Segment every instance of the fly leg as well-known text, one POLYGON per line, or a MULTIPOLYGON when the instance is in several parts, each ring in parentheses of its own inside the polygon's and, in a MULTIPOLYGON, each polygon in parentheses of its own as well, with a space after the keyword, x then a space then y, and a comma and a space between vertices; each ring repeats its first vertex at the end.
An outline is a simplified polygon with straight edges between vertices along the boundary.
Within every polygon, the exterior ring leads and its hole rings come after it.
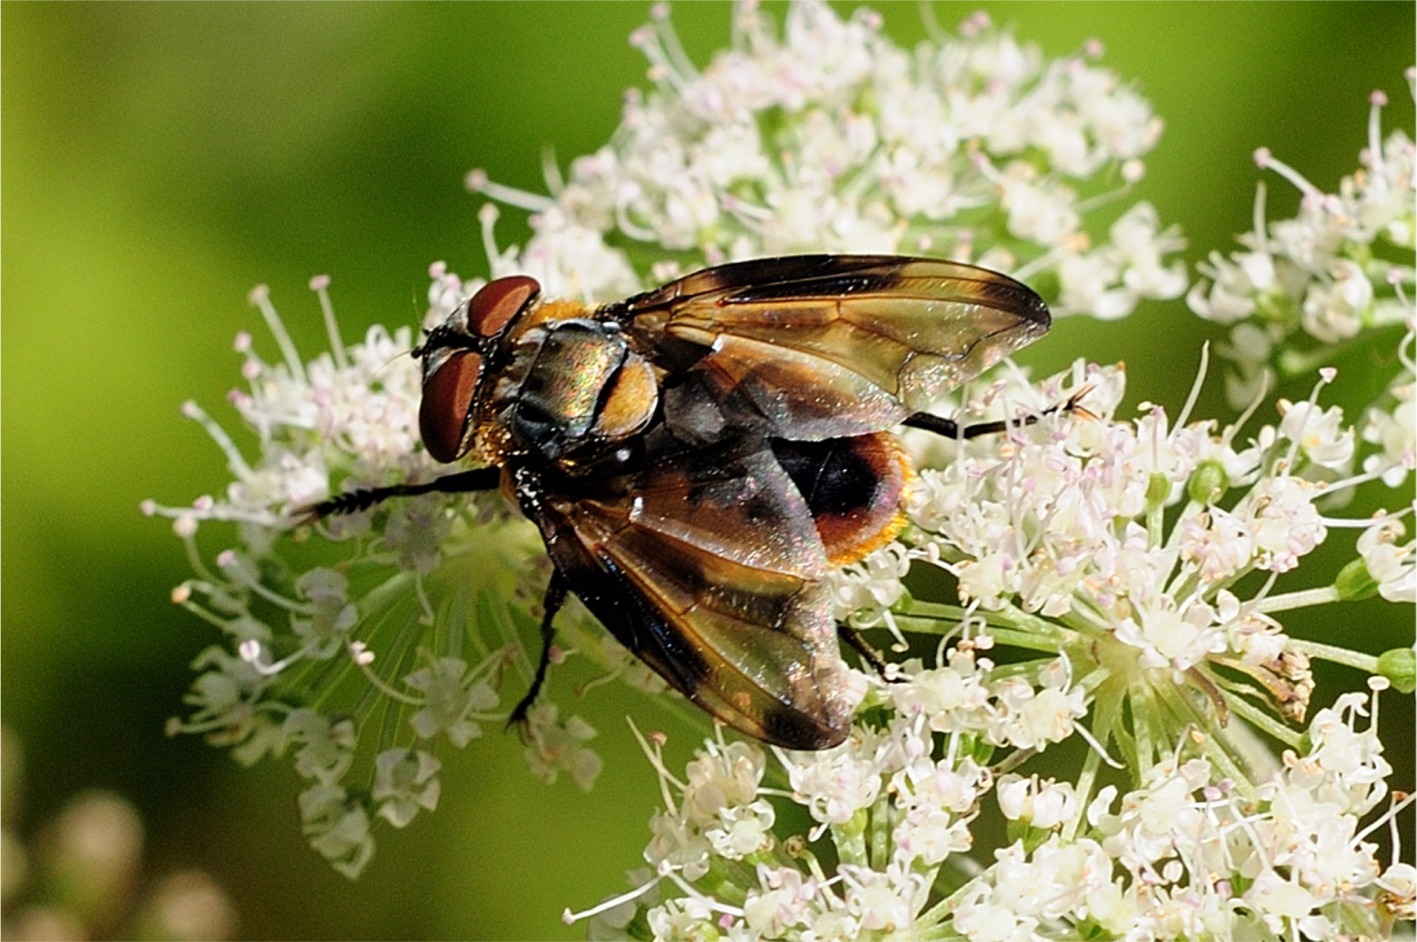
POLYGON ((296 509, 293 513, 295 525, 308 524, 329 516, 357 513, 393 497, 412 496, 435 492, 444 493, 460 493, 495 489, 499 485, 501 470, 494 466, 487 466, 447 475, 419 484, 399 484, 351 491, 308 506, 296 509))
POLYGON ((558 569, 553 572, 543 602, 544 613, 540 630, 542 642, 542 650, 532 682, 527 692, 511 712, 506 726, 524 725, 528 714, 543 686, 550 663, 555 633, 553 622, 555 616, 566 600, 569 587, 558 569))
POLYGON ((1079 403, 1091 390, 1092 386, 1086 386, 1074 394, 1065 402, 1053 406, 1039 413, 1027 415, 1014 420, 1001 420, 962 426, 955 421, 924 412, 913 413, 901 423, 906 426, 923 429, 950 439, 968 439, 1007 432, 1010 428, 1034 424, 1044 416, 1061 411, 1083 416, 1092 415, 1079 403))
POLYGON ((887 665, 880 655, 870 646, 856 629, 844 623, 838 623, 838 633, 841 639, 847 642, 870 667, 884 680, 889 682, 902 680, 898 677, 887 677, 887 665))

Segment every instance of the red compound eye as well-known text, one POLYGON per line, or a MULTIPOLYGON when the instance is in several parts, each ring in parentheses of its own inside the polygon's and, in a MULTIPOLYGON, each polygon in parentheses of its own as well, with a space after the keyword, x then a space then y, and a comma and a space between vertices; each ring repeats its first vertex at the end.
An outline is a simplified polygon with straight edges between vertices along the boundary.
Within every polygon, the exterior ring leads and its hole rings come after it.
POLYGON ((540 292, 540 284, 530 276, 516 275, 495 279, 480 289, 468 302, 467 325, 469 332, 476 336, 491 338, 499 334, 515 316, 529 304, 540 292))
POLYGON ((466 433, 472 417, 474 395, 482 364, 482 357, 471 351, 460 350, 450 353, 425 377, 419 417, 421 436, 426 449, 433 458, 442 463, 452 462, 466 453, 472 443, 466 433))
MULTIPOLYGON (((462 457, 472 446, 469 426, 473 419, 474 400, 483 362, 479 353, 456 342, 456 333, 435 333, 430 335, 431 348, 421 352, 429 358, 426 363, 419 420, 421 437, 429 454, 438 461, 448 463, 462 457)), ((474 337, 490 340, 497 338, 518 314, 534 301, 540 291, 539 283, 527 276, 518 275, 494 279, 478 291, 467 303, 466 331, 474 337)))

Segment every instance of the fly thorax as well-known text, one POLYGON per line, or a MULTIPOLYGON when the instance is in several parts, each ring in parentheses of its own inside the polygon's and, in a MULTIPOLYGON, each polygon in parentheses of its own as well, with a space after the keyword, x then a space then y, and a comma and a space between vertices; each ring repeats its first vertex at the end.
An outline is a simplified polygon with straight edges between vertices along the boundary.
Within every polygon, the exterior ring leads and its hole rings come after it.
POLYGON ((524 448, 538 452, 548 460, 558 460, 580 452, 597 451, 644 430, 653 416, 658 402, 658 382, 649 364, 631 349, 617 325, 581 319, 571 319, 534 327, 519 339, 510 368, 504 372, 493 393, 493 407, 511 439, 524 448))

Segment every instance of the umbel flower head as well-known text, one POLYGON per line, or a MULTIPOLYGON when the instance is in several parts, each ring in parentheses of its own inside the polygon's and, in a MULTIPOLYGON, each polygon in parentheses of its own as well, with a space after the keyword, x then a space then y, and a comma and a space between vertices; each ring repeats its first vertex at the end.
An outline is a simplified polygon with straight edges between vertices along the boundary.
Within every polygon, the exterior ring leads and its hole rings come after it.
MULTIPOLYGON (((923 432, 904 439, 918 472, 901 537, 833 577, 839 619, 881 634, 899 655, 885 678, 857 675, 866 694, 846 743, 818 753, 792 753, 714 736, 684 772, 670 770, 653 734, 644 743, 664 790, 633 890, 588 913, 594 935, 674 938, 1009 937, 1284 937, 1377 933, 1410 910, 1415 874, 1405 863, 1380 860, 1372 836, 1401 810, 1373 723, 1381 688, 1413 685, 1410 648, 1379 657, 1290 637, 1282 613, 1367 596, 1412 602, 1411 451, 1392 428, 1400 396, 1375 404, 1361 431, 1325 400, 1331 372, 1269 424, 1257 419, 1258 397, 1233 421, 1195 419, 1192 403, 1122 410, 1123 370, 1084 362, 1038 384, 1007 364, 935 410, 1006 431, 956 442, 923 432), (1310 663, 1333 659, 1373 674, 1371 690, 1317 697, 1310 663), (1042 776, 1026 762, 1072 737, 1086 745, 1070 776, 1042 776), (1364 488, 1393 509, 1359 521, 1332 517, 1327 502, 1364 488), (1343 572, 1315 574, 1310 553, 1336 533, 1355 545, 1343 572), (985 847, 976 820, 1003 817, 1008 842, 985 847), (944 574, 916 599, 902 581, 908 571, 944 574), (813 825, 791 834, 787 806, 799 804, 813 825)), ((1161 127, 1146 101, 1098 63, 1099 48, 1054 61, 979 16, 907 53, 867 10, 842 18, 821 2, 792 3, 780 29, 751 3, 735 8, 732 45, 700 69, 686 59, 662 8, 633 39, 650 61, 651 88, 631 95, 609 144, 548 177, 549 196, 511 190, 474 171, 473 189, 533 214, 526 246, 496 246, 493 208, 482 214, 491 274, 530 273, 550 296, 608 302, 709 263, 797 251, 929 253, 998 268, 1040 289, 1057 313, 1117 317, 1187 290, 1179 237, 1143 202, 1099 218, 1102 205, 1123 206, 1161 127)), ((196 571, 173 595, 225 637, 203 654, 180 731, 199 732, 245 761, 285 755, 307 783, 299 809, 311 845, 349 876, 368 863, 376 821, 403 827, 440 801, 439 756, 504 723, 536 665, 537 603, 551 571, 536 534, 497 494, 417 496, 291 533, 291 512, 336 493, 439 474, 415 433, 419 381, 407 328, 343 344, 321 278, 314 285, 330 324, 331 351, 306 362, 292 346, 264 290, 255 294, 281 355, 272 363, 239 338, 248 388, 232 397, 257 446, 253 459, 194 405, 188 408, 226 452, 233 482, 222 497, 148 510, 172 517, 196 571), (212 530, 229 541, 207 561, 212 530)), ((524 746, 533 772, 590 786, 599 768, 590 726, 574 714, 554 675, 528 720, 524 746)), ((576 609, 559 617, 556 656, 657 694, 664 684, 576 609)), ((426 325, 436 324, 481 284, 434 265, 426 325)), ((1411 388, 1411 243, 1393 289, 1407 312, 1392 388, 1411 388)))
MULTIPOLYGON (((905 538, 838 576, 843 616, 864 625, 885 623, 905 639, 939 638, 935 656, 904 660, 892 682, 875 679, 849 742, 821 753, 764 752, 754 744, 711 742, 683 778, 666 769, 656 746, 647 746, 664 782, 665 806, 654 821, 636 891, 588 913, 615 932, 658 938, 701 937, 710 925, 739 938, 932 937, 1325 938, 1379 933, 1397 911, 1384 908, 1390 885, 1410 886, 1411 866, 1382 861, 1370 836, 1411 799, 1388 794, 1389 766, 1376 731, 1377 692, 1390 686, 1377 659, 1287 636, 1279 614, 1377 590, 1371 573, 1321 589, 1278 590, 1340 522, 1321 515, 1305 435, 1281 424, 1249 430, 1169 415, 1158 405, 1121 420, 1122 371, 1081 364, 1033 387, 1005 380, 965 406, 966 414, 995 402, 1056 403, 1087 386, 1090 417, 1048 419, 996 441, 967 441, 921 473, 905 538), (1311 711, 1313 657, 1340 659, 1374 672, 1370 691, 1342 694, 1334 706, 1311 711), (913 599, 900 582, 910 561, 954 573, 962 606, 913 599), (1071 779, 1026 774, 1027 759, 1075 736, 1088 747, 1071 779), (814 827, 790 837, 773 831, 785 803, 801 805, 814 827), (978 847, 975 820, 1003 815, 1010 843, 978 847)), ((1405 574, 1387 587, 1410 601, 1411 544, 1405 574)), ((1363 531, 1375 537, 1393 521, 1386 516, 1363 531)), ((1410 650, 1394 676, 1410 678, 1410 650)))
POLYGON ((753 2, 735 7, 732 47, 698 70, 684 54, 661 3, 631 41, 650 59, 651 90, 628 92, 622 122, 605 147, 571 162, 568 176, 548 173, 549 198, 509 190, 475 170, 468 178, 471 189, 532 211, 533 237, 524 248, 499 251, 488 240, 494 275, 525 272, 539 279, 549 295, 604 300, 622 296, 680 272, 728 260, 804 252, 931 254, 1008 272, 1042 291, 1056 313, 1122 318, 1143 298, 1177 298, 1188 284, 1182 263, 1168 257, 1184 245, 1175 229, 1162 230, 1153 206, 1137 201, 1101 234, 1094 217, 1144 175, 1143 158, 1158 140, 1162 124, 1142 97, 1097 62, 1102 50, 1094 43, 1076 56, 1048 61, 1037 47, 1020 43, 981 14, 913 50, 899 48, 881 32, 881 17, 865 9, 843 20, 823 2, 791 4, 780 33, 753 2))

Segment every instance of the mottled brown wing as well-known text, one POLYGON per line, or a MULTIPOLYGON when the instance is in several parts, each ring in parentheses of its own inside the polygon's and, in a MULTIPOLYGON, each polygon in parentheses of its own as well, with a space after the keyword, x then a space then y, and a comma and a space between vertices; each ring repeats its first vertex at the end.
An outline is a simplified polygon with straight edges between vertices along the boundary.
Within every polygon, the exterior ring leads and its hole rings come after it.
POLYGON ((851 708, 846 701, 847 668, 840 659, 829 591, 823 581, 828 563, 807 505, 769 449, 740 441, 699 449, 670 448, 652 455, 640 473, 578 484, 574 498, 546 492, 547 481, 524 471, 519 477, 525 510, 541 529, 551 557, 572 590, 612 634, 679 691, 726 724, 750 736, 789 748, 820 749, 841 742, 849 728, 851 708))
POLYGON ((701 438, 712 439, 714 423, 758 428, 778 437, 812 439, 855 435, 892 427, 939 396, 1046 331, 1051 320, 1042 299, 1023 284, 993 271, 943 260, 896 256, 810 255, 732 263, 700 271, 608 309, 669 373, 666 383, 666 417, 672 426, 702 430, 701 438))

